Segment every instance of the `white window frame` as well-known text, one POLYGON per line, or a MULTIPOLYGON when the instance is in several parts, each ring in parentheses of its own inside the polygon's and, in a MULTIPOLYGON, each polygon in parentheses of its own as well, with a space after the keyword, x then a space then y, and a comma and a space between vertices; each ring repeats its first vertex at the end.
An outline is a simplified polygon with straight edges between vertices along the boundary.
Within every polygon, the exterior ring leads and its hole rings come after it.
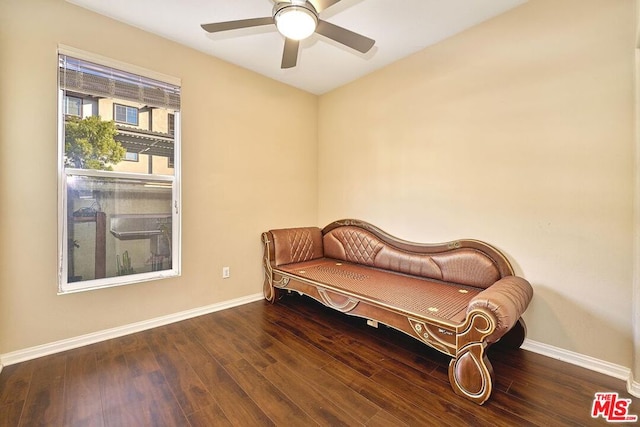
MULTIPOLYGON (((132 284, 172 277, 181 276, 181 162, 181 128, 180 111, 175 111, 174 160, 174 175, 143 174, 120 172, 65 168, 64 163, 64 123, 64 91, 58 88, 58 273, 58 295, 132 284), (68 263, 67 196, 67 182, 69 176, 80 176, 130 179, 135 180, 164 181, 172 184, 172 264, 171 269, 74 282, 68 282, 68 263)), ((66 46, 60 45, 58 49, 58 54, 65 55, 165 82, 177 86, 181 86, 180 79, 121 62, 66 46)))

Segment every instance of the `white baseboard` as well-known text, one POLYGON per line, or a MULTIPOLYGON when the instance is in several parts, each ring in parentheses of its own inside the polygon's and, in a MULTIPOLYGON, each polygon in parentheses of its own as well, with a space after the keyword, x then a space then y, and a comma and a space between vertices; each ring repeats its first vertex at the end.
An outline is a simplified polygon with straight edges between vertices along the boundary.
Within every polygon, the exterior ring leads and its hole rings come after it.
POLYGON ((629 378, 627 384, 627 389, 630 394, 636 397, 640 398, 640 382, 639 382, 633 380, 633 375, 631 374, 630 373, 629 378))
POLYGON ((625 381, 627 384, 627 391, 635 397, 640 397, 640 383, 633 381, 632 373, 630 369, 623 366, 608 362, 585 355, 560 348, 528 339, 526 339, 520 348, 536 353, 572 364, 600 373, 625 381))
POLYGON ((0 354, 0 372, 2 367, 48 355, 123 336, 199 316, 261 300, 264 298, 262 293, 259 293, 231 300, 156 318, 84 335, 50 343, 8 353, 4 354, 0 354))

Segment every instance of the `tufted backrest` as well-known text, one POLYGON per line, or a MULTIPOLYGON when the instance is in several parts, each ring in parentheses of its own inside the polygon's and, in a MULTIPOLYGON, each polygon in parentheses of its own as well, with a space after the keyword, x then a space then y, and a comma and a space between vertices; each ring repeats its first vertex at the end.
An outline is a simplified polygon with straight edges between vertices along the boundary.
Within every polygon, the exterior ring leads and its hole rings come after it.
MULTIPOLYGON (((498 260, 492 258, 494 248, 486 252, 482 250, 484 243, 475 241, 461 241, 471 243, 466 247, 460 241, 442 245, 422 245, 399 241, 399 245, 392 244, 388 236, 378 236, 371 231, 352 225, 346 225, 328 229, 323 236, 324 256, 406 274, 484 288, 490 286, 502 277, 509 274, 510 265, 507 269, 498 267, 498 260)), ((505 259, 499 262, 507 263, 505 259)))
POLYGON ((274 240, 274 246, 275 250, 274 257, 275 266, 287 264, 307 261, 318 258, 323 257, 321 229, 314 227, 305 227, 303 228, 295 228, 275 230, 270 230, 274 240))

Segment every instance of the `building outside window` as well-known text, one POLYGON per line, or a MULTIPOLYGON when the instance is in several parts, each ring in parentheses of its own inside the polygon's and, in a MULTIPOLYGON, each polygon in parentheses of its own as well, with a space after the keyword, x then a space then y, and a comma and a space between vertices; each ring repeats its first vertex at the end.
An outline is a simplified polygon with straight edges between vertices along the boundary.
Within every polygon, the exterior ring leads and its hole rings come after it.
POLYGON ((59 50, 59 171, 59 293, 65 293, 133 283, 179 275, 181 266, 180 230, 180 84, 178 79, 62 46, 59 50), (163 123, 168 123, 169 115, 174 116, 175 130, 170 134, 167 129, 151 129, 153 117, 165 118, 163 123), (91 114, 82 114, 83 98, 91 101, 91 114))

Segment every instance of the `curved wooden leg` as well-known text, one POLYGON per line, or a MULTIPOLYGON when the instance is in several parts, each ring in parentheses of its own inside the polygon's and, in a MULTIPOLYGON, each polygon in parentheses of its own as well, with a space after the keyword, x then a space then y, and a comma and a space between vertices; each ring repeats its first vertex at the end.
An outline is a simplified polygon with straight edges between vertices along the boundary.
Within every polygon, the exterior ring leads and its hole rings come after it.
POLYGON ((483 404, 491 395, 494 379, 492 366, 486 355, 487 344, 485 340, 495 329, 495 321, 493 316, 479 308, 468 313, 466 321, 457 332, 456 340, 457 346, 456 357, 449 363, 449 377, 450 383, 455 393, 468 399, 478 404, 483 404))
POLYGON ((265 299, 270 302, 274 303, 279 300, 282 296, 284 291, 274 285, 274 282, 280 286, 281 285, 286 286, 290 279, 282 277, 278 280, 274 280, 272 273, 269 269, 265 268, 264 274, 263 293, 265 299))
POLYGON ((263 294, 265 299, 271 303, 275 303, 280 298, 281 294, 281 290, 273 286, 273 280, 270 275, 266 270, 265 272, 265 277, 263 287, 263 294))
POLYGON ((265 281, 263 285, 263 294, 265 299, 270 302, 273 303, 277 300, 277 293, 276 289, 272 286, 269 280, 265 279, 265 281))
POLYGON ((478 404, 482 404, 488 399, 491 394, 493 386, 493 368, 485 353, 486 344, 482 343, 474 343, 462 349, 458 354, 456 358, 451 360, 449 367, 449 379, 452 387, 455 393, 468 399, 478 404))
POLYGON ((273 304, 279 298, 278 291, 273 284, 273 272, 271 259, 273 258, 273 246, 270 244, 272 240, 270 231, 262 234, 262 241, 264 245, 263 266, 264 277, 263 290, 263 294, 265 299, 273 304))

